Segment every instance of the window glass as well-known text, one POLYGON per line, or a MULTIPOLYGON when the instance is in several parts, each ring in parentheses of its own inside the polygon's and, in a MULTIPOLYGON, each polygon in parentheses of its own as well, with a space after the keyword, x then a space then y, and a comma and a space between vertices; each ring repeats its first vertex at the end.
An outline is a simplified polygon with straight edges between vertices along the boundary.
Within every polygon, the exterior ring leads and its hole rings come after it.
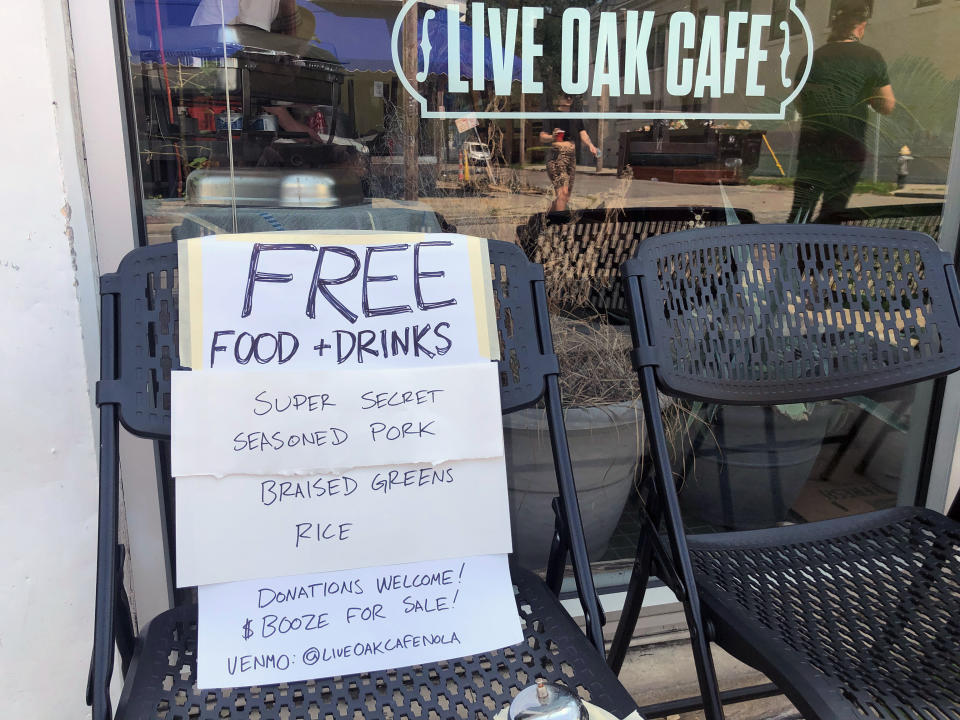
MULTIPOLYGON (((629 556, 636 542, 637 407, 629 366, 597 360, 622 355, 628 343, 615 276, 621 250, 649 235, 710 224, 814 222, 907 227, 939 237, 960 89, 960 9, 955 2, 871 3, 861 0, 564 0, 552 3, 408 3, 374 0, 125 0, 124 27, 136 132, 136 162, 143 179, 143 213, 151 244, 212 233, 322 229, 457 232, 515 242, 545 268, 562 366, 571 435, 586 427, 582 448, 573 441, 592 555, 597 561, 629 556)), ((928 408, 912 390, 840 402, 763 410, 678 404, 667 410, 691 529, 743 528, 814 520, 916 501, 928 408)), ((506 420, 512 451, 512 488, 549 517, 553 478, 550 458, 535 456, 537 410, 506 420)), ((547 548, 521 540, 517 549, 529 565, 541 564, 547 548)))
MULTIPOLYGON (((773 0, 771 12, 771 27, 776 30, 782 28, 781 23, 786 21, 789 26, 791 35, 799 33, 803 31, 802 25, 800 24, 798 16, 788 11, 790 0, 773 0)), ((806 7, 806 0, 796 0, 796 6, 801 11, 805 11, 806 7)))

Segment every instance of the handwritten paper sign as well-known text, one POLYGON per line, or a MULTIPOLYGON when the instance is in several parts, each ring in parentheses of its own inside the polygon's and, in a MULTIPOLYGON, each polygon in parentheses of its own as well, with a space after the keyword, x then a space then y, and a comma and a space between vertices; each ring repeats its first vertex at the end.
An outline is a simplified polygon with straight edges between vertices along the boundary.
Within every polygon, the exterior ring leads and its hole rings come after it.
POLYGON ((336 472, 353 468, 418 463, 437 464, 448 460, 499 457, 504 454, 497 365, 488 361, 469 365, 436 367, 426 373, 421 369, 362 371, 262 371, 174 372, 172 380, 172 471, 175 476, 336 472))
POLYGON ((454 235, 417 233, 326 235, 319 233, 276 233, 198 238, 182 241, 179 248, 181 283, 181 358, 193 370, 266 367, 290 369, 339 369, 424 367, 499 358, 486 240, 454 235))
POLYGON ((503 458, 428 465, 413 465, 353 470, 336 476, 279 477, 263 476, 195 477, 177 478, 177 583, 179 587, 262 577, 265 567, 274 575, 333 570, 408 562, 413 558, 428 560, 493 553, 509 553, 512 549, 503 458))
POLYGON ((486 240, 451 235, 282 233, 194 239, 180 243, 180 355, 192 372, 175 372, 172 381, 172 470, 177 477, 178 585, 197 585, 200 598, 198 680, 203 687, 260 684, 383 669, 456 657, 517 643, 522 639, 505 555, 511 548, 500 413, 496 324, 486 240), (268 581, 253 578, 290 573, 268 581))
POLYGON ((489 555, 455 561, 425 562, 366 569, 199 587, 198 687, 203 688, 250 686, 380 670, 475 654, 520 643, 523 639, 505 555, 489 555))

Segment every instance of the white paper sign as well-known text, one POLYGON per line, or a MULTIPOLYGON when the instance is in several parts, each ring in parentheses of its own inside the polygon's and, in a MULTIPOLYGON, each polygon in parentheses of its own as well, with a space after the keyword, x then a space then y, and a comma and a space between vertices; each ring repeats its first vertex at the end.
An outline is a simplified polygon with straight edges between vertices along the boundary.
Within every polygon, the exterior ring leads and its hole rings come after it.
POLYGON ((271 575, 340 570, 350 568, 493 553, 509 553, 512 549, 504 460, 500 458, 429 465, 359 469, 337 476, 281 477, 247 476, 176 478, 177 581, 179 587, 262 577, 266 567, 271 575))
POLYGON ((401 667, 470 655, 520 643, 523 638, 505 555, 490 555, 457 560, 417 563, 389 567, 205 586, 199 588, 198 684, 200 688, 231 687, 277 683, 401 667))
POLYGON ((240 368, 337 369, 424 367, 498 358, 486 241, 457 235, 412 233, 333 235, 314 233, 277 233, 182 240, 179 249, 181 281, 181 353, 183 364, 196 370, 240 368))
POLYGON ((359 467, 445 462, 450 460, 502 457, 504 450, 497 364, 489 361, 467 365, 435 367, 427 374, 421 369, 382 371, 257 371, 174 372, 172 380, 172 471, 175 476, 251 474, 273 475, 336 472, 359 467))
POLYGON ((470 130, 478 126, 478 119, 474 114, 466 117, 456 119, 455 124, 458 131, 461 134, 470 130))

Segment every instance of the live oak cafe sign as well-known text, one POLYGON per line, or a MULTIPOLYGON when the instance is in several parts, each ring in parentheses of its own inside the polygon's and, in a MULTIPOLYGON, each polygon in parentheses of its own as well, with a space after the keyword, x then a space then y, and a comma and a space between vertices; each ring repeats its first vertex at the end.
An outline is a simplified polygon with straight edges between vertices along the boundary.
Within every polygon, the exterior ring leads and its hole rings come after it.
MULTIPOLYGON (((718 99, 729 97, 764 98, 770 112, 680 112, 672 110, 647 111, 567 112, 552 110, 513 112, 458 112, 429 107, 426 98, 408 81, 400 62, 400 30, 405 17, 417 4, 417 0, 407 0, 394 24, 392 38, 393 61, 401 83, 420 104, 422 118, 544 118, 549 117, 671 119, 784 119, 786 109, 807 81, 814 47, 809 23, 795 0, 787 8, 801 29, 800 37, 792 36, 790 24, 786 18, 773 28, 771 14, 744 12, 703 16, 701 28, 693 12, 656 13, 652 11, 595 12, 574 6, 563 11, 561 22, 561 89, 569 95, 599 97, 606 92, 610 98, 631 97, 641 100, 652 97, 652 69, 648 63, 648 49, 652 47, 655 26, 666 25, 663 89, 667 96, 679 98, 718 99), (789 59, 794 52, 807 58, 800 73, 788 73, 789 59), (784 38, 779 54, 764 48, 765 40, 784 38), (773 73, 765 66, 777 64, 773 73)), ((523 94, 543 94, 543 78, 537 76, 535 63, 544 53, 537 29, 547 12, 546 7, 530 5, 519 8, 488 7, 482 2, 472 2, 467 14, 472 50, 467 74, 461 66, 460 5, 448 4, 445 10, 429 9, 423 13, 420 31, 421 68, 416 80, 425 81, 428 68, 448 75, 448 93, 456 96, 487 88, 490 82, 495 95, 511 96, 513 83, 519 80, 523 94), (430 22, 440 22, 437 12, 446 12, 446 60, 442 68, 431 67, 430 22), (521 62, 518 78, 515 59, 521 62)))

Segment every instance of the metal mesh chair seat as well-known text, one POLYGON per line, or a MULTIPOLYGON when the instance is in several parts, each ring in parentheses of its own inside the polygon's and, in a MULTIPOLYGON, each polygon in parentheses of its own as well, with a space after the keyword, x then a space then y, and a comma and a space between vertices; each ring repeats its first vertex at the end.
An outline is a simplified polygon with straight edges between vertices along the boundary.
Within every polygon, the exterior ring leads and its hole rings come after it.
POLYGON ((374 718, 414 720, 488 720, 509 703, 518 691, 541 676, 551 682, 565 684, 584 698, 623 718, 637 706, 581 630, 539 578, 524 570, 512 569, 525 643, 495 651, 438 663, 328 679, 230 689, 198 690, 196 684, 197 605, 182 605, 155 618, 143 634, 131 665, 116 717, 140 720, 224 720, 230 718, 255 718, 259 720, 300 720, 374 718))
POLYGON ((920 508, 899 508, 863 516, 776 529, 687 537, 705 615, 714 624, 717 642, 747 663, 764 668, 781 688, 806 687, 802 695, 787 693, 805 716, 847 718, 960 718, 960 664, 956 661, 960 640, 960 524, 920 508))

